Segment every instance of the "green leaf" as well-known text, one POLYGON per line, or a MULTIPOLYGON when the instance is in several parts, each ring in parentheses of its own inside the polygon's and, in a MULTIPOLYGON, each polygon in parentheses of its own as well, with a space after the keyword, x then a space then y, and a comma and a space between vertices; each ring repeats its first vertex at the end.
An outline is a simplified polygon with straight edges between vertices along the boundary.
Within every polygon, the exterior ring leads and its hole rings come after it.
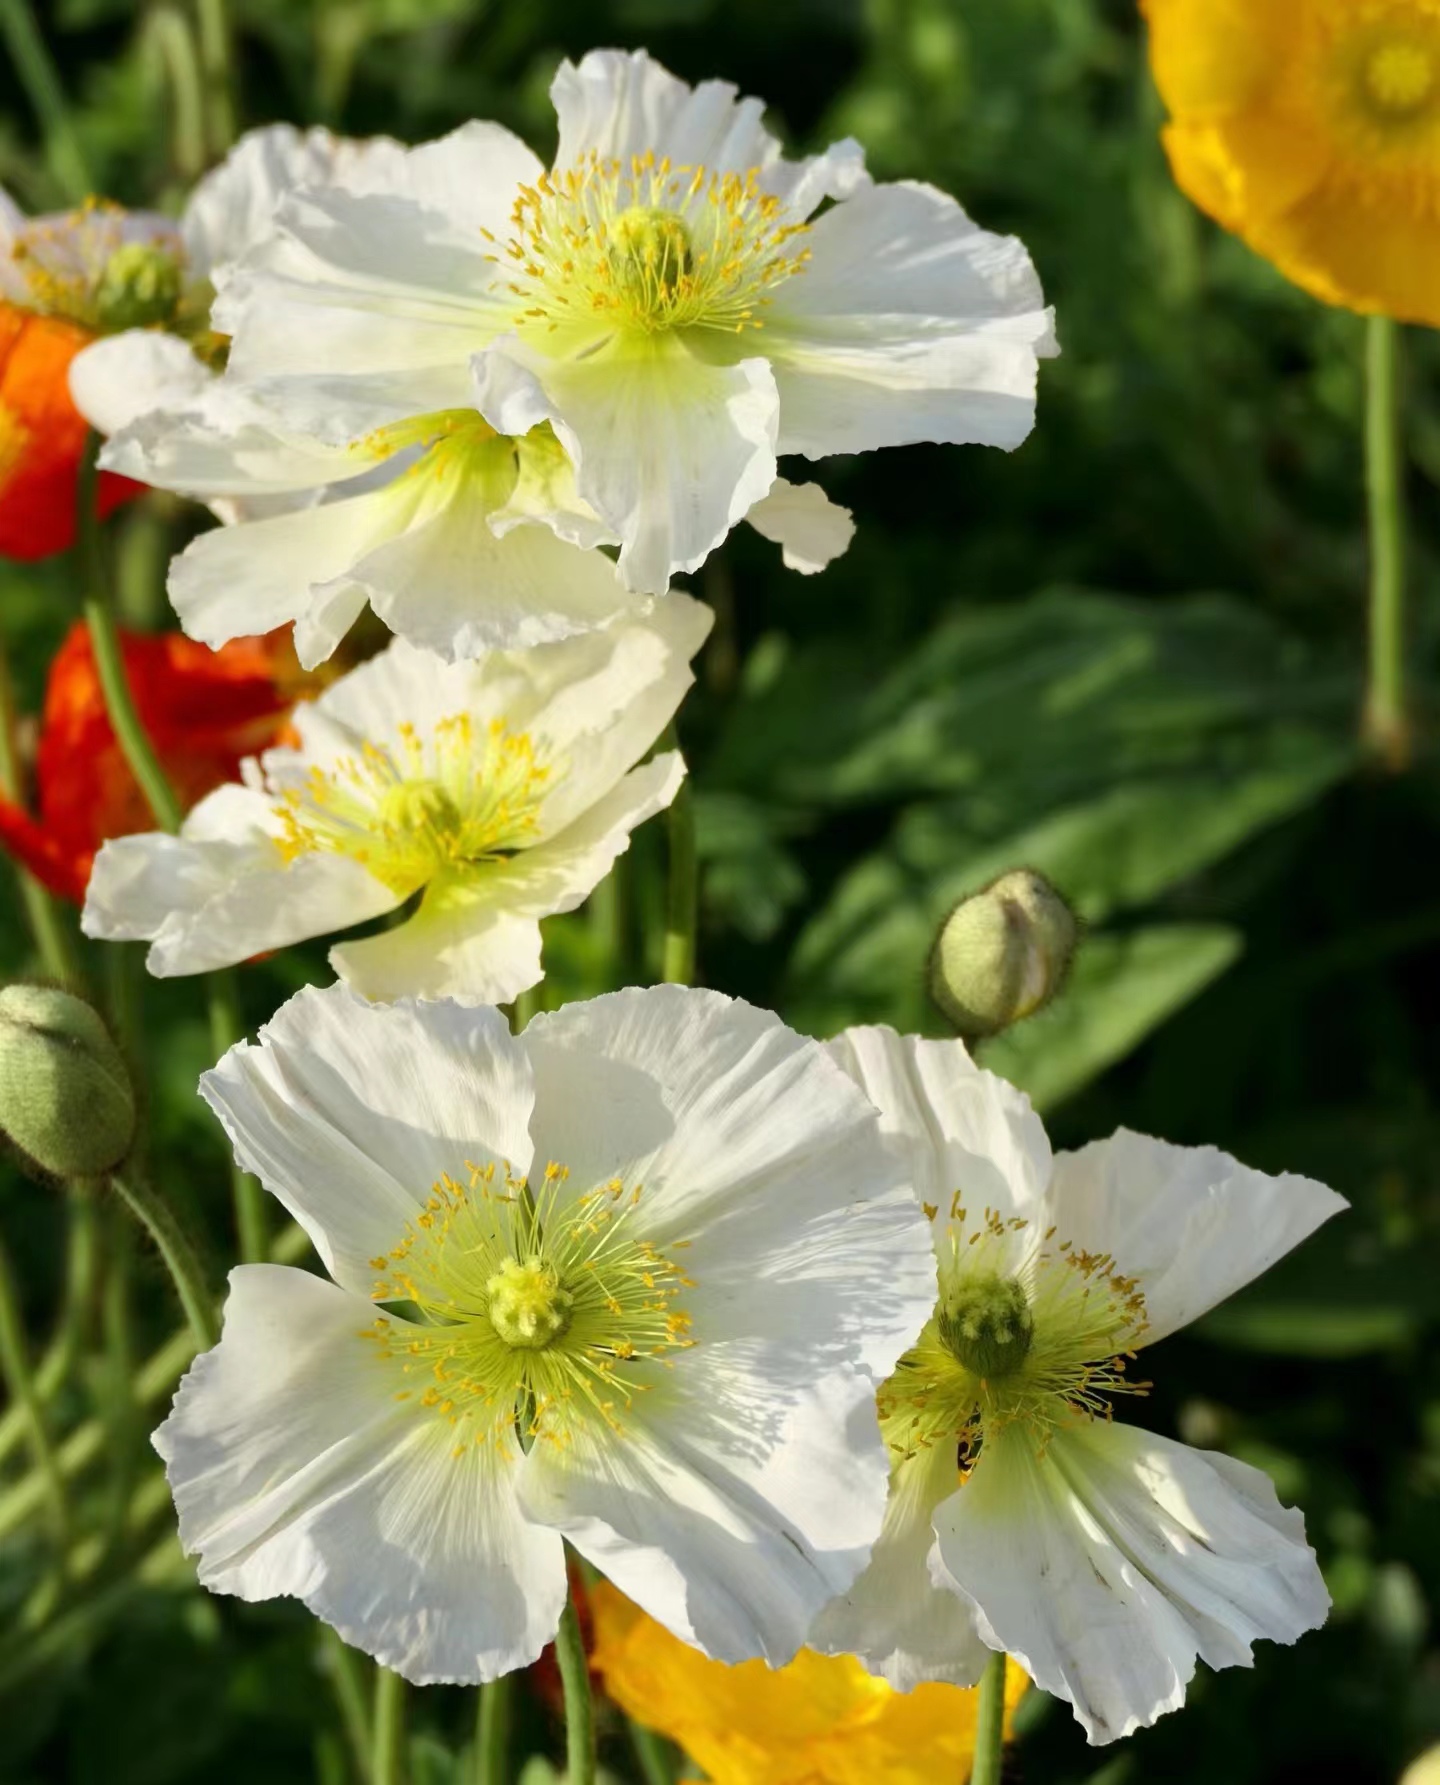
POLYGON ((1168 925, 1143 928, 1129 934, 1094 936, 1081 952, 1064 997, 1035 1018, 984 1045, 982 1063, 1028 1092, 1039 1108, 1053 1107, 1132 1051, 1141 1040, 1195 996, 1234 961, 1243 946, 1237 931, 1221 925, 1168 925))

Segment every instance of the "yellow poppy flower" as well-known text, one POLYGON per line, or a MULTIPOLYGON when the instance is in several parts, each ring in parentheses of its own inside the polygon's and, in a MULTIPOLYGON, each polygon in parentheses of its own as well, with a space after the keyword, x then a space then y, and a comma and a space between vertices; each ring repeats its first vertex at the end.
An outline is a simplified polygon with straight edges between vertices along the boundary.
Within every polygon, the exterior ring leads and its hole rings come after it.
MULTIPOLYGON (((978 1692, 945 1684, 922 1684, 909 1693, 899 1694, 849 1656, 825 1657, 805 1649, 778 1671, 757 1660, 730 1666, 712 1660, 669 1633, 604 1581, 590 1589, 593 1635, 592 1662, 612 1700, 636 1720, 673 1738, 716 1785, 926 1785, 968 1777, 973 1756, 978 1692)), ((1011 1714, 1029 1681, 1012 1661, 1006 1679, 1007 1736, 1011 1714)))
POLYGON ((1171 117, 1163 137, 1177 183, 1197 204, 1306 290, 1326 302, 1440 326, 1440 0, 1140 0, 1150 26, 1152 70, 1171 117))

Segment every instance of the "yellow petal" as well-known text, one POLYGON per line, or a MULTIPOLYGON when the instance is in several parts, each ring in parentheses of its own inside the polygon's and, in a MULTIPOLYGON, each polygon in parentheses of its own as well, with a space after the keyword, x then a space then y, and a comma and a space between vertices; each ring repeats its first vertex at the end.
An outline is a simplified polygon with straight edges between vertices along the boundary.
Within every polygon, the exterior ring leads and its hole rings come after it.
MULTIPOLYGON (((665 1630, 603 1581, 590 1592, 594 1629, 593 1663, 612 1699, 633 1718, 673 1738, 716 1785, 875 1785, 934 1785, 935 1779, 964 1780, 972 1762, 977 1692, 941 1684, 923 1684, 907 1695, 895 1692, 849 1657, 824 1657, 804 1649, 791 1664, 774 1671, 758 1660, 734 1666, 712 1661, 665 1630)), ((1012 1662, 1007 1673, 1007 1718, 1029 1682, 1012 1662)))
POLYGON ((1212 118, 1256 103, 1273 87, 1289 28, 1285 7, 1260 0, 1142 0, 1142 9, 1149 23, 1152 67, 1159 90, 1171 112, 1212 118))

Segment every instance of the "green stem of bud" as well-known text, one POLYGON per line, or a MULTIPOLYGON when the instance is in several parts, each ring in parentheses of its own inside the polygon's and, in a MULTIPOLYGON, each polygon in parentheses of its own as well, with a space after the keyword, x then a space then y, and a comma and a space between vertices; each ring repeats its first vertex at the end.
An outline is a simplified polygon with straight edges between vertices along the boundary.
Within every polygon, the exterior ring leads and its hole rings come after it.
POLYGON ((1003 1652, 991 1655, 980 1683, 974 1756, 970 1785, 1000 1785, 1003 1765, 1005 1683, 1007 1659, 1003 1652))
POLYGON ((135 1172, 112 1175, 111 1183, 119 1196, 150 1235, 165 1262, 196 1343, 203 1350, 213 1345, 218 1335, 213 1302, 195 1254, 168 1205, 135 1172))
POLYGON ((1365 461, 1370 543, 1369 634, 1369 675, 1364 714, 1365 741, 1383 765, 1397 772, 1409 764, 1411 745, 1406 686, 1404 455, 1401 421, 1400 325, 1391 317, 1377 315, 1366 319, 1366 355, 1365 461))

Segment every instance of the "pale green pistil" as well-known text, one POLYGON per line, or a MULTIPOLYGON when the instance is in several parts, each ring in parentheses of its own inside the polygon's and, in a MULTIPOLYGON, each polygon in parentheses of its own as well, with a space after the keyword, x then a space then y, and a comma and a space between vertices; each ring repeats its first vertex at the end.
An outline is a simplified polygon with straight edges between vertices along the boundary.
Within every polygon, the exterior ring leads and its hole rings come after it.
POLYGON ((969 1277, 944 1293, 936 1322, 942 1342, 964 1368, 986 1382, 1004 1378, 1018 1370, 1031 1350, 1035 1323, 1025 1291, 1016 1280, 989 1273, 969 1277))
POLYGON ((542 1350, 564 1334, 570 1323, 575 1297, 564 1286, 554 1268, 535 1255, 522 1260, 507 1257, 485 1283, 489 1321, 503 1343, 517 1349, 542 1350))
POLYGON ((182 294, 181 272, 174 255, 162 248, 141 243, 129 243, 117 249, 107 260, 96 289, 95 306, 100 326, 108 331, 150 327, 172 322, 182 294))

